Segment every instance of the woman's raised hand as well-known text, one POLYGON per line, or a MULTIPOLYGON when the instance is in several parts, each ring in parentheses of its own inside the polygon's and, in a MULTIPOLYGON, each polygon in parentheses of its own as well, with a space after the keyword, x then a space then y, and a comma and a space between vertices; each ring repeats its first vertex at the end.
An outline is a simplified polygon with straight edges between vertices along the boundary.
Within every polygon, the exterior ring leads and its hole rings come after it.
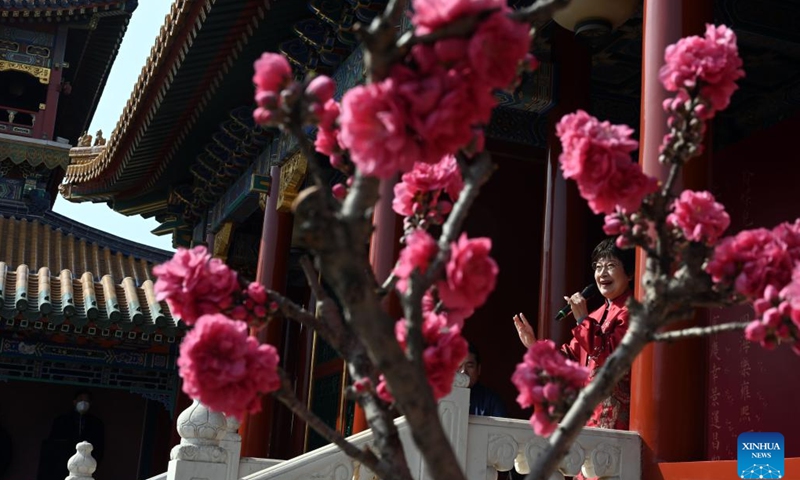
POLYGON ((524 314, 520 313, 514 316, 513 318, 520 340, 526 348, 535 343, 537 339, 532 327, 529 323, 524 314))

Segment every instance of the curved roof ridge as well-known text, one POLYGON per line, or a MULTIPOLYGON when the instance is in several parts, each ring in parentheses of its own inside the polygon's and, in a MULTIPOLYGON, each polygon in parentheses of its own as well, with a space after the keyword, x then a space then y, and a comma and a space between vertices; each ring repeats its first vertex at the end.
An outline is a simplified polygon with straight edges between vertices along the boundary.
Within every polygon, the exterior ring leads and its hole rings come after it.
MULTIPOLYGON (((191 8, 198 3, 208 4, 208 0, 175 0, 159 32, 158 36, 142 69, 130 96, 117 123, 102 152, 92 160, 68 166, 63 182, 65 184, 84 183, 95 179, 108 167, 112 160, 121 158, 115 153, 125 138, 139 134, 128 129, 132 119, 136 118, 141 108, 154 108, 154 103, 146 101, 146 97, 156 93, 156 104, 159 99, 163 85, 153 85, 163 73, 166 83, 171 82, 176 65, 164 65, 176 56, 178 66, 194 39, 193 31, 201 27, 202 21, 192 22, 185 21, 191 8), (182 45, 173 45, 180 37, 184 40, 182 45), (191 29, 188 35, 182 35, 184 27, 191 29), (153 92, 153 88, 159 88, 159 92, 153 92)), ((127 154, 123 152, 123 156, 119 161, 123 163, 127 162, 127 154)))

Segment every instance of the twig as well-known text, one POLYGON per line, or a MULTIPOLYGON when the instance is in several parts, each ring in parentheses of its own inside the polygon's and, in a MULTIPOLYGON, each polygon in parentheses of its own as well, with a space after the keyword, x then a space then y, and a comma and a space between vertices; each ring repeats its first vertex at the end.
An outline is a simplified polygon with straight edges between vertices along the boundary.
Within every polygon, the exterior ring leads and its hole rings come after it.
POLYGON ((353 336, 344 323, 341 314, 339 307, 323 288, 319 278, 319 273, 314 267, 309 257, 303 256, 300 260, 300 264, 310 288, 316 300, 319 317, 318 322, 322 327, 321 333, 324 339, 344 357, 348 357, 352 348, 353 336))
POLYGON ((732 322, 704 327, 694 327, 678 330, 660 333, 651 334, 651 341, 658 341, 671 342, 677 340, 706 336, 722 332, 742 330, 751 322, 732 322))
POLYGON ((395 286, 396 282, 400 279, 395 275, 393 271, 387 278, 381 286, 381 291, 386 293, 395 286))
POLYGON ((297 398, 292 390, 292 385, 283 369, 278 369, 281 377, 281 388, 272 394, 310 427, 317 431, 323 438, 336 445, 347 455, 360 462, 380 477, 386 479, 398 479, 405 480, 403 476, 398 476, 394 470, 386 463, 377 458, 372 451, 360 449, 346 440, 340 433, 330 427, 312 412, 297 398))

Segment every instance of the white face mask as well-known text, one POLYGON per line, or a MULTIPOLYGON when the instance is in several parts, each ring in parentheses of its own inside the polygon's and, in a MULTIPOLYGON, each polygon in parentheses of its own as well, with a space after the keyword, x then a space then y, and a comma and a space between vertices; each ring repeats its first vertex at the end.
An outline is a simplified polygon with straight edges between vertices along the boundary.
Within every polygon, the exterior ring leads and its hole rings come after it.
POLYGON ((83 414, 87 412, 89 410, 90 404, 88 401, 78 401, 76 405, 76 410, 79 414, 83 414))

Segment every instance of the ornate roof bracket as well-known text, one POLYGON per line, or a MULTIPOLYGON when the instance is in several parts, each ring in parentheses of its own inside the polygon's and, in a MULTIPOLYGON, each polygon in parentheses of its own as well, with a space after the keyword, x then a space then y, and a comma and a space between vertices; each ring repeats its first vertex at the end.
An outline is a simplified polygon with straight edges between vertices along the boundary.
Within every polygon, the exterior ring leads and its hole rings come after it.
POLYGON ((280 186, 278 194, 277 205, 278 212, 290 212, 292 203, 296 198, 305 179, 308 164, 306 158, 301 151, 297 151, 282 165, 281 170, 280 186))

